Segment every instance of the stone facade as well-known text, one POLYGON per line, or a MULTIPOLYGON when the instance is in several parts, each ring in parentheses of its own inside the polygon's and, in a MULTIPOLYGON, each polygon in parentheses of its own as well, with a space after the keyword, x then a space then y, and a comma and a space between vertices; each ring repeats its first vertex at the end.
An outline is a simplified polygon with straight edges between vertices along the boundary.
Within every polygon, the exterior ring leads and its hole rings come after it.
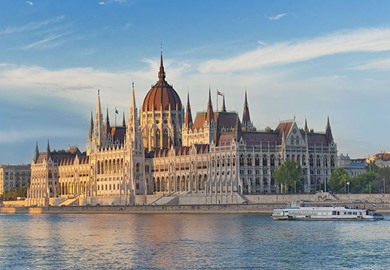
POLYGON ((64 199, 80 198, 83 204, 95 204, 100 201, 109 202, 113 204, 148 204, 147 195, 197 194, 209 198, 208 203, 217 203, 241 194, 266 194, 279 193, 280 189, 273 177, 274 171, 286 160, 294 160, 302 169, 303 174, 302 183, 306 193, 326 189, 326 184, 337 163, 337 146, 333 139, 329 120, 324 133, 309 130, 306 122, 304 128, 299 128, 295 120, 281 121, 275 130, 257 131, 252 122, 250 116, 246 92, 242 120, 236 112, 226 110, 224 95, 221 111, 214 111, 211 100, 211 89, 209 93, 206 111, 197 113, 193 121, 192 117, 189 94, 185 111, 177 92, 167 82, 161 54, 160 69, 157 82, 147 94, 138 115, 135 99, 135 91, 133 83, 127 126, 124 118, 121 126, 111 127, 108 112, 104 121, 98 92, 95 114, 91 113, 91 119, 85 154, 74 148, 60 152, 52 152, 48 143, 46 152, 39 154, 38 147, 31 166, 32 182, 28 198, 30 205, 47 205, 51 197, 64 199), (142 200, 134 199, 144 196, 142 200))
POLYGON ((29 185, 30 183, 30 165, 1 165, 0 168, 0 196, 1 196, 6 192, 16 188, 23 188, 29 185))

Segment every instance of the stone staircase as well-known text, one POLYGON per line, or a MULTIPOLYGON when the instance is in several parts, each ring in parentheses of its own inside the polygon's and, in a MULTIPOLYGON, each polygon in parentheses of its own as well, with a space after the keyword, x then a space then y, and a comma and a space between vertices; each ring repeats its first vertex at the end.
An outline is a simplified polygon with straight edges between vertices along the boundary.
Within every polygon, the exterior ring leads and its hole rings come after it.
POLYGON ((79 197, 75 197, 73 198, 69 198, 62 202, 55 206, 78 206, 79 204, 79 197))

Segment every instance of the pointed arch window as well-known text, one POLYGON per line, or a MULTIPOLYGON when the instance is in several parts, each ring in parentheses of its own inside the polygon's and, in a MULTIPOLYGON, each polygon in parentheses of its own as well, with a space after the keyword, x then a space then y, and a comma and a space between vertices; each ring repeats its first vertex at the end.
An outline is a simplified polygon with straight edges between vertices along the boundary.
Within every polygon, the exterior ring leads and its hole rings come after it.
POLYGON ((160 136, 161 138, 160 134, 160 130, 158 129, 157 128, 156 135, 156 144, 155 142, 156 148, 160 148, 161 144, 160 146, 160 136))
POLYGON ((168 142, 169 141, 168 130, 166 129, 164 129, 163 136, 163 148, 167 148, 169 147, 168 142))

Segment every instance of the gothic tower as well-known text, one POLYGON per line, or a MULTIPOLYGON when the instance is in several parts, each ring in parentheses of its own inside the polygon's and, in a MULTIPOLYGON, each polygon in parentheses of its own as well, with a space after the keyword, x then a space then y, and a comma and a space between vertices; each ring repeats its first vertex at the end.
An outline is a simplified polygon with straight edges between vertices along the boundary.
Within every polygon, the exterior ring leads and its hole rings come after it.
POLYGON ((126 195, 126 199, 129 204, 135 204, 134 195, 138 195, 147 194, 147 186, 145 182, 145 159, 144 148, 142 142, 142 138, 137 112, 135 97, 134 82, 132 85, 132 93, 130 106, 128 116, 128 124, 126 129, 125 146, 125 157, 124 180, 124 192, 126 195))

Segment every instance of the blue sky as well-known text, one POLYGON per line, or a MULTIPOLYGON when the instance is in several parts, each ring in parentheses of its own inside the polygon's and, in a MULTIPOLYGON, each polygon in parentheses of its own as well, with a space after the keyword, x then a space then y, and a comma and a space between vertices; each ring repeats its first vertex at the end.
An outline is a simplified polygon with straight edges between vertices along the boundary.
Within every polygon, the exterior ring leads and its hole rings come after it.
POLYGON ((45 150, 48 138, 53 149, 65 149, 70 145, 77 145, 84 151, 91 109, 95 108, 97 90, 101 89, 102 108, 108 108, 113 124, 115 106, 120 112, 116 122, 121 123, 123 110, 126 115, 130 101, 131 84, 134 80, 138 108, 142 105, 143 98, 157 79, 161 43, 163 46, 164 62, 168 82, 173 85, 184 103, 189 91, 193 113, 206 109, 208 89, 212 88, 216 106, 215 91, 225 92, 227 109, 242 112, 244 93, 247 89, 252 120, 258 129, 275 128, 281 120, 294 119, 302 128, 306 117, 310 128, 320 132, 324 131, 328 115, 340 153, 359 158, 383 151, 389 151, 390 115, 387 110, 390 99, 390 1, 257 1, 207 0, 191 1, 128 1, 124 0, 90 1, 32 1, 1 0, 0 6, 0 164, 31 162, 37 140, 41 151, 45 150))

